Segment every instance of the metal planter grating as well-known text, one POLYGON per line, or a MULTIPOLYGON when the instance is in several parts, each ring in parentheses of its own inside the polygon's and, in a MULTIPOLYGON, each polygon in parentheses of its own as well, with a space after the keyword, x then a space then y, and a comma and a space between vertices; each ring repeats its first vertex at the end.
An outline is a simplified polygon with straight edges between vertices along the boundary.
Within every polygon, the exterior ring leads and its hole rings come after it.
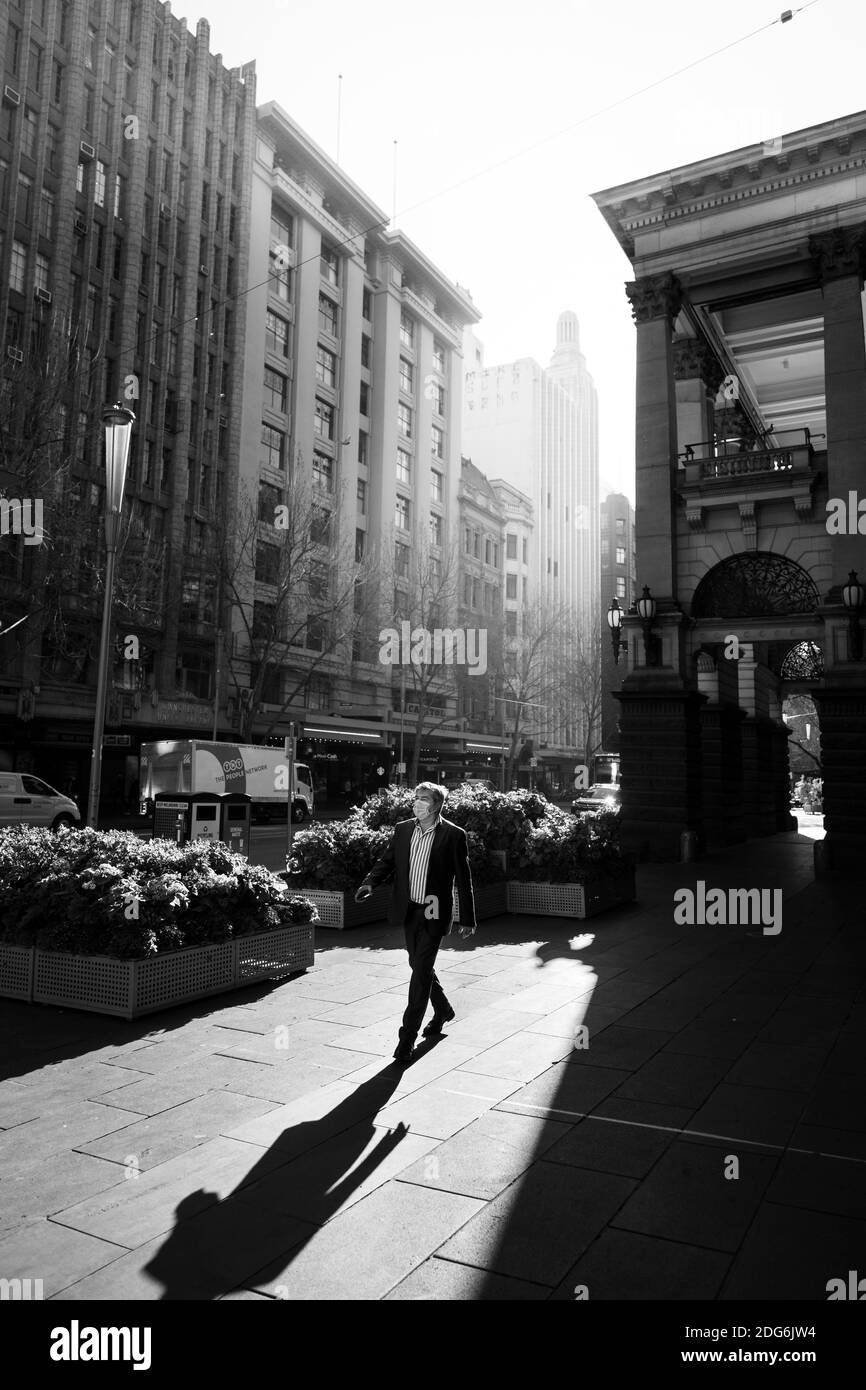
POLYGON ((269 933, 264 937, 255 936, 239 939, 234 943, 237 954, 237 983, 245 983, 269 977, 275 973, 300 971, 314 964, 314 929, 312 924, 303 924, 283 928, 269 933))
POLYGON ((134 962, 96 956, 91 957, 35 950, 33 1002, 68 1006, 132 1018, 133 1002, 132 984, 134 962))
POLYGON ((30 1001, 32 994, 34 948, 28 947, 0 944, 0 996, 30 1001))
POLYGON ((320 890, 303 888, 297 891, 316 905, 319 913, 319 922, 321 926, 339 929, 380 921, 386 919, 391 891, 390 886, 383 886, 374 890, 370 898, 357 905, 351 893, 343 891, 320 890))
POLYGON ((235 983, 235 957, 234 942, 221 943, 190 948, 162 956, 134 962, 134 986, 133 1005, 136 1015, 152 1012, 186 1000, 211 994, 232 988, 235 983))

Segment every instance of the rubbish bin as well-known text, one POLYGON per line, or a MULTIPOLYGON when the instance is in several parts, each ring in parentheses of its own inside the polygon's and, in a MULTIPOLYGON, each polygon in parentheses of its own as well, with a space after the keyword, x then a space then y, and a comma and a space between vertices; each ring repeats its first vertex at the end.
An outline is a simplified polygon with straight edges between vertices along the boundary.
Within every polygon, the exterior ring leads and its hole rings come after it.
POLYGON ((219 813, 221 796, 211 793, 182 793, 173 792, 155 794, 152 833, 154 838, 165 838, 174 840, 179 846, 201 838, 213 840, 219 839, 219 813))
POLYGON ((251 796, 241 793, 225 793, 220 796, 219 838, 234 852, 249 856, 251 813, 251 796))

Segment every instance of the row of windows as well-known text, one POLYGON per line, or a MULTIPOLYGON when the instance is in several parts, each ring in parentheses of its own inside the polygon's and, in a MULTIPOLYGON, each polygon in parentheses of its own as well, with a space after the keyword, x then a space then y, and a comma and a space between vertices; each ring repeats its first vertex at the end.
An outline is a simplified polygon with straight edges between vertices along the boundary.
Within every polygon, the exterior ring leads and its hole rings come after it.
MULTIPOLYGON (((484 563, 498 569, 500 565, 500 554, 501 548, 500 543, 488 537, 483 537, 480 531, 467 525, 464 529, 464 553, 478 559, 482 559, 482 539, 484 563)), ((516 559, 516 536, 510 535, 506 537, 506 558, 516 559), (514 542, 513 553, 511 543, 514 542)), ((524 537, 523 544, 523 562, 527 564, 528 544, 524 537)))

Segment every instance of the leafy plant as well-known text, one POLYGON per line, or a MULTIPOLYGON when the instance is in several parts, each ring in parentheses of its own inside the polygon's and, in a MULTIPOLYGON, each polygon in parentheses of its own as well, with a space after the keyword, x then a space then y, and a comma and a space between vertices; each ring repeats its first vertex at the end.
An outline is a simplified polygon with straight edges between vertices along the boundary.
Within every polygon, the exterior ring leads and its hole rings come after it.
POLYGON ((103 954, 124 958, 136 958, 273 929, 285 924, 318 920, 316 910, 307 899, 287 896, 284 882, 266 869, 253 865, 220 842, 196 841, 181 847, 166 839, 143 840, 125 831, 66 830, 56 834, 41 828, 18 826, 0 832, 0 941, 80 954, 103 954))

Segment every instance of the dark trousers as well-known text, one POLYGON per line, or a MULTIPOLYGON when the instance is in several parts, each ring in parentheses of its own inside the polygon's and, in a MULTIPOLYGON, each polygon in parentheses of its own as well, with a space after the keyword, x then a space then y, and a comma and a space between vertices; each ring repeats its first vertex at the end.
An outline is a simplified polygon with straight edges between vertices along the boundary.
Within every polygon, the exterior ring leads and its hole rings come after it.
POLYGON ((443 936, 436 923, 425 918, 423 907, 409 906, 405 922, 405 939, 411 970, 408 1001, 399 1035, 401 1042, 413 1043, 420 1028, 428 1003, 432 1002, 435 1013, 444 1013, 450 1007, 434 968, 436 958, 443 936))

